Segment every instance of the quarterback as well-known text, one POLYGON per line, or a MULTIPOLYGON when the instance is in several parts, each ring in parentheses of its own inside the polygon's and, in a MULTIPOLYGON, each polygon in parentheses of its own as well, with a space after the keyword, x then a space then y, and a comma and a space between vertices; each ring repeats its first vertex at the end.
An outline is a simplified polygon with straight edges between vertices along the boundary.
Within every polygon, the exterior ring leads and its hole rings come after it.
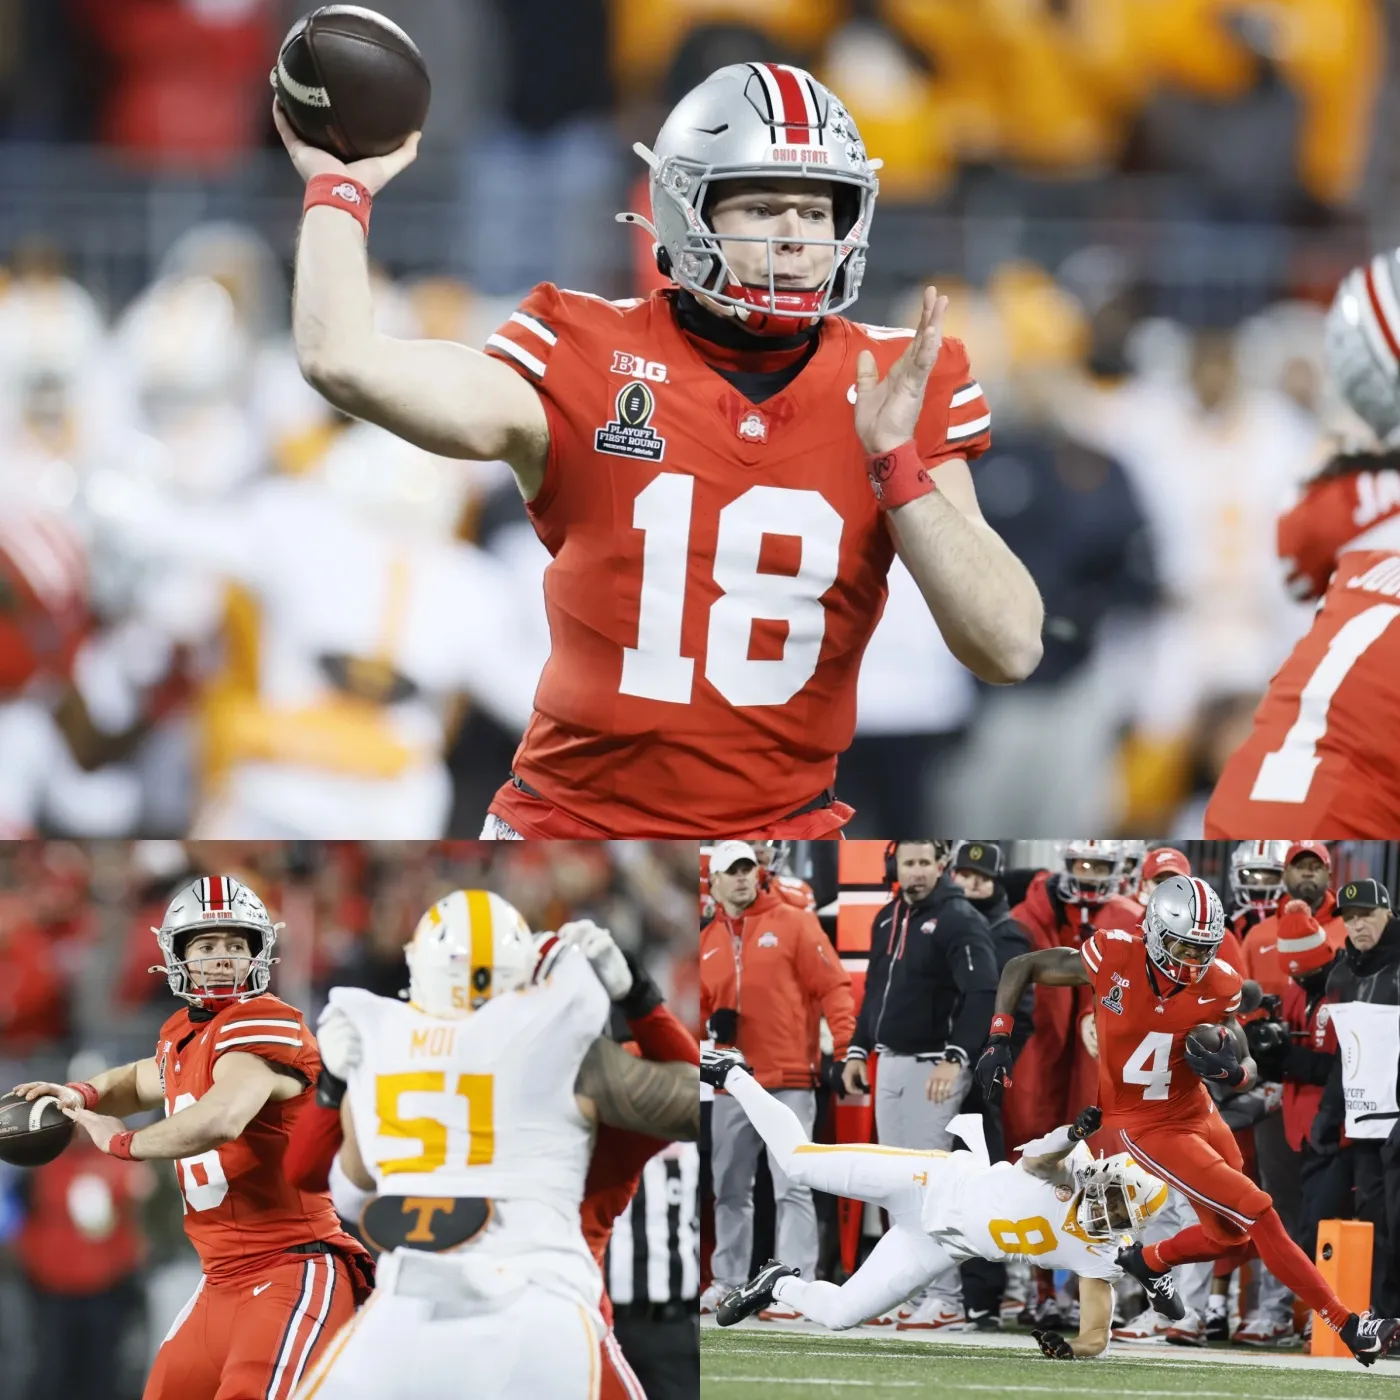
POLYGON ((860 292, 878 181, 855 126, 836 96, 800 68, 746 62, 720 69, 680 101, 644 158, 650 169, 652 224, 659 266, 674 284, 645 299, 616 302, 540 284, 479 351, 446 342, 393 340, 373 330, 364 236, 373 194, 415 157, 416 136, 393 154, 347 165, 298 141, 278 112, 279 131, 308 187, 297 260, 292 329, 302 373, 335 405, 444 456, 509 462, 534 527, 554 558, 544 577, 552 646, 510 780, 495 795, 483 836, 531 838, 681 836, 711 831, 742 838, 813 838, 836 833, 852 812, 834 796, 837 759, 853 735, 859 662, 884 605, 887 570, 898 551, 955 656, 987 682, 1015 683, 1039 663, 1043 606, 1028 572, 981 517, 968 464, 989 446, 990 412, 961 344, 941 334, 946 299, 928 287, 915 331, 861 325, 842 316, 860 292))
POLYGON ((720 1301, 715 1314, 720 1325, 731 1325, 778 1300, 831 1329, 846 1329, 886 1311, 955 1263, 976 1257, 997 1261, 1026 1256, 1045 1268, 1068 1268, 1080 1276, 1081 1332, 1069 1340, 1050 1330, 1033 1333, 1044 1355, 1056 1360, 1095 1355, 1107 1348, 1113 1305, 1112 1281, 1122 1274, 1116 1259, 1122 1240, 1141 1230, 1166 1200, 1167 1187, 1123 1154, 1095 1162, 1082 1140, 1098 1129, 1099 1111, 1089 1108, 1072 1124, 1028 1145, 1019 1164, 989 1163, 979 1115, 958 1115, 948 1129, 971 1146, 971 1151, 908 1150, 874 1145, 822 1145, 811 1143, 795 1114, 754 1081, 736 1050, 703 1050, 701 1077, 736 1098, 785 1174, 809 1187, 878 1205, 889 1213, 890 1227, 855 1274, 842 1285, 801 1280, 797 1270, 774 1260, 720 1301))
POLYGON ((1029 982, 1092 988, 1099 1059, 1099 1095, 1106 1141, 1120 1143, 1138 1162, 1189 1198, 1200 1221, 1157 1244, 1134 1244, 1118 1252, 1119 1265, 1142 1283, 1154 1308, 1175 1321, 1186 1313, 1169 1270, 1180 1263, 1220 1259, 1243 1263, 1253 1243, 1264 1265, 1339 1334, 1360 1363, 1369 1366, 1389 1352, 1400 1321, 1354 1313, 1339 1301, 1319 1271, 1288 1235, 1270 1196, 1245 1175, 1240 1150, 1204 1084, 1205 1079, 1243 1092, 1258 1078, 1252 1058, 1237 1056, 1233 1035, 1242 992, 1241 975, 1216 955, 1224 936, 1224 909, 1214 889, 1198 878, 1173 875, 1154 888, 1145 906, 1141 934, 1123 929, 1097 929, 1077 948, 1047 948, 1012 958, 1002 971, 989 1041, 975 1069, 981 1091, 994 1103, 1010 1080, 1012 1014, 1029 982), (1197 1026, 1227 1027, 1213 1051, 1187 1038, 1197 1026))
POLYGON ((693 1064, 642 1062, 603 1036, 611 1002, 580 941, 561 937, 540 956, 524 920, 508 902, 485 890, 457 890, 428 909, 406 949, 410 984, 407 1004, 351 988, 334 988, 320 1030, 334 1069, 344 1069, 343 1142, 329 1178, 337 1206, 382 1253, 375 1296, 306 1380, 303 1400, 368 1400, 385 1394, 430 1397, 460 1392, 466 1377, 483 1395, 595 1400, 605 1328, 599 1309, 602 1277, 582 1231, 580 1211, 598 1123, 675 1139, 695 1139, 699 1129, 698 1078, 693 1064), (406 1350, 416 1358, 412 1376, 401 1365, 406 1350))
MULTIPOLYGON (((1206 836, 1241 838, 1265 829, 1292 830, 1297 838, 1387 837, 1400 828, 1400 749, 1391 739, 1400 721, 1400 461, 1391 445, 1388 449, 1341 453, 1310 481, 1278 523, 1278 549, 1294 597, 1321 601, 1313 625, 1277 672, 1255 714, 1253 733, 1227 761, 1205 813, 1206 836)), ((1400 249, 1394 249, 1351 271, 1339 287, 1327 320, 1328 370, 1347 404, 1375 435, 1376 444, 1392 444, 1400 422, 1400 249)))
POLYGON ((328 1193, 302 1190, 286 1180, 282 1159, 291 1130, 310 1100, 322 1067, 317 1046, 299 1011, 267 992, 277 930, 258 896, 234 877, 198 878, 174 897, 156 934, 172 992, 190 1003, 163 1024, 155 1057, 103 1072, 90 1083, 62 1086, 34 1083, 16 1086, 28 1099, 52 1093, 104 1152, 131 1160, 174 1160, 185 1209, 184 1227, 203 1264, 203 1279, 159 1349, 143 1400, 285 1400, 370 1290, 374 1274, 367 1251, 342 1229, 328 1193), (125 1129, 122 1116, 163 1106, 166 1119, 134 1132, 125 1129))

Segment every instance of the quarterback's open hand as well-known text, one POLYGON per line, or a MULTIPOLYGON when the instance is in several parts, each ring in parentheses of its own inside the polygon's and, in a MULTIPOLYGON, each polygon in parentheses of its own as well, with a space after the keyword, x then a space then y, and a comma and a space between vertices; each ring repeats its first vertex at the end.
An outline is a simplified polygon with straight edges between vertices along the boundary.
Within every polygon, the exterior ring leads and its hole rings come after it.
POLYGON ((127 1131, 126 1124, 120 1119, 95 1113, 83 1108, 74 1109, 63 1107, 61 1111, 85 1130, 94 1143, 102 1152, 107 1153, 112 1138, 127 1131))
POLYGON ((412 133, 399 148, 385 155, 344 163, 336 155, 305 143, 292 128, 278 102, 274 101, 273 108, 274 123, 299 174, 306 181, 319 174, 346 175, 368 188, 371 194, 376 194, 393 178, 416 159, 421 132, 412 133))
POLYGON ((926 384, 940 352, 947 298, 938 294, 935 286, 924 290, 922 310, 915 336, 883 380, 879 379, 875 356, 868 350, 861 351, 857 360, 855 430, 866 452, 873 457, 890 452, 912 438, 922 409, 926 384))
POLYGON ((1062 1360, 1074 1360, 1074 1353, 1068 1341, 1058 1333, 1050 1330, 1033 1330, 1032 1335, 1044 1356, 1051 1359, 1062 1360))

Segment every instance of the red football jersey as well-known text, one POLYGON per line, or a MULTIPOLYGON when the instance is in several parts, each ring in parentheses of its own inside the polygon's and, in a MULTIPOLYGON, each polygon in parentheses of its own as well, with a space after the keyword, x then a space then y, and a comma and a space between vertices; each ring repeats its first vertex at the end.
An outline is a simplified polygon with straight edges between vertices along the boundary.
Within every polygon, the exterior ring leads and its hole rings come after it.
POLYGON ((1400 747, 1388 740, 1400 727, 1400 553, 1362 550, 1343 554, 1313 625, 1274 677, 1255 714, 1252 734, 1227 761, 1204 816, 1207 838, 1252 838, 1262 833, 1289 831, 1291 840, 1389 836, 1400 828, 1400 747))
POLYGON ((1277 551, 1285 567, 1289 590, 1300 599, 1322 598, 1341 555, 1349 550, 1378 549, 1400 551, 1400 470, 1387 467, 1372 471, 1363 471, 1319 479, 1307 486, 1299 500, 1280 517, 1277 528, 1277 551))
POLYGON ((1178 985, 1151 966, 1143 936, 1123 930, 1099 930, 1080 946, 1080 956, 1093 988, 1099 1064, 1099 1105, 1106 1119, 1128 1118, 1138 1124, 1199 1120, 1214 1109, 1204 1082, 1184 1063, 1185 1036, 1197 1025, 1222 1022, 1239 1009, 1242 981, 1238 972, 1217 956, 1199 982, 1189 986, 1178 985))
POLYGON ((310 1100, 322 1066, 316 1044, 299 1011, 273 995, 263 995, 226 1005, 210 1021, 193 1020, 188 1007, 174 1014, 161 1028, 156 1055, 168 1116, 194 1104, 212 1088, 215 1060, 229 1051, 256 1055, 306 1081, 306 1092, 284 1102, 269 1101, 235 1141, 175 1164, 185 1207, 184 1226, 210 1281, 219 1282, 259 1268, 268 1257, 310 1241, 334 1241, 352 1253, 361 1248, 343 1231, 328 1193, 302 1191, 288 1183, 282 1163, 293 1124, 310 1100))
MULTIPOLYGON (((487 342, 487 350, 535 385, 545 406, 551 440, 544 482, 528 513, 553 558, 544 579, 553 648, 535 698, 536 711, 514 761, 517 774, 559 810, 622 837, 765 830, 833 785, 838 757, 853 737, 859 661, 883 608, 894 544, 870 489, 853 415, 856 355, 869 348, 883 374, 907 347, 912 333, 826 317, 813 355, 783 392, 755 406, 713 369, 674 318, 674 288, 637 301, 613 302, 543 284, 487 342)), ((915 440, 926 463, 977 457, 988 447, 990 414, 960 341, 946 339, 928 386, 915 440)))

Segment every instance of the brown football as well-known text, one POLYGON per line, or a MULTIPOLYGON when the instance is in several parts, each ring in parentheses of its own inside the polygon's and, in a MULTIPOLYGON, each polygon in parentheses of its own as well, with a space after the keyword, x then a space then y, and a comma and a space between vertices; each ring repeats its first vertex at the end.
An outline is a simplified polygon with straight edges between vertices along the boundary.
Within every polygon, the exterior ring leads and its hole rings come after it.
POLYGON ((63 1114, 56 1099, 51 1096, 37 1098, 31 1102, 10 1093, 0 1097, 0 1159, 11 1165, 23 1167, 36 1167, 52 1161, 68 1146, 75 1129, 75 1123, 63 1114))
POLYGON ((430 82, 422 55, 410 37, 393 22, 367 8, 351 5, 327 5, 316 9, 295 24, 284 39, 270 80, 292 129, 306 142, 348 161, 385 154, 399 147, 412 132, 421 130, 429 106, 430 82))
POLYGON ((1232 1042, 1237 1059, 1242 1062, 1249 1056, 1248 1043, 1243 1029, 1236 1024, 1232 1024, 1228 1027, 1222 1024, 1203 1024, 1195 1027, 1189 1032, 1187 1040, 1205 1053, 1210 1053, 1219 1049, 1228 1035, 1232 1042))

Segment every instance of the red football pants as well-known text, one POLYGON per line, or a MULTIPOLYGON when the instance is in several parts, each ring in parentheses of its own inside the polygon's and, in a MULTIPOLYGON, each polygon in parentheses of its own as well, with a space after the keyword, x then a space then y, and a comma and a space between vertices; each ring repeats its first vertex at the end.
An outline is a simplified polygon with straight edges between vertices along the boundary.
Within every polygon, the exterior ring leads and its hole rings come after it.
POLYGON ((162 1344, 145 1388, 143 1400, 289 1400, 300 1381, 336 1333, 354 1314, 354 1293, 347 1263, 336 1254, 306 1256, 282 1255, 261 1274, 236 1283, 212 1284, 205 1278, 162 1344))
MULTIPOLYGON (((1245 1241, 1252 1224, 1272 1206, 1271 1197, 1243 1173, 1243 1159, 1233 1134, 1217 1112, 1205 1118, 1183 1123, 1144 1125, 1128 1117, 1104 1121, 1103 1134, 1116 1133, 1124 1150, 1130 1153, 1143 1167, 1186 1195, 1196 1209, 1203 1229, 1222 1252, 1245 1241)), ((1095 1138, 1095 1151, 1111 1152, 1119 1149, 1095 1138)))

